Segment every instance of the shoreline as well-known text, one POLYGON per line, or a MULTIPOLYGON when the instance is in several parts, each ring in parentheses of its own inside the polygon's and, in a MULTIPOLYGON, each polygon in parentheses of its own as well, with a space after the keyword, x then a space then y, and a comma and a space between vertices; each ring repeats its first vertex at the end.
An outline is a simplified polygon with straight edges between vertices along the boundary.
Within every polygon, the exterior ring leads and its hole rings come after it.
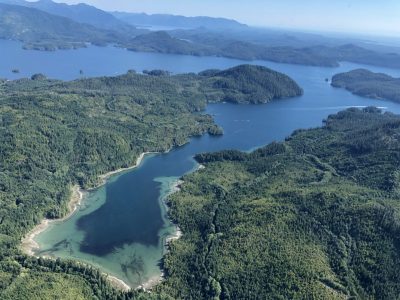
MULTIPOLYGON (((175 233, 169 236, 165 239, 165 243, 164 247, 168 248, 169 244, 174 241, 179 239, 182 237, 183 233, 179 226, 178 225, 174 223, 175 229, 175 233)), ((182 179, 178 179, 172 184, 170 188, 170 193, 165 197, 167 197, 173 194, 181 191, 181 187, 184 182, 182 179)), ((169 209, 165 201, 163 201, 164 204, 167 210, 169 209)), ((199 165, 199 167, 195 169, 195 171, 199 170, 201 165, 199 165)), ((168 252, 168 249, 167 250, 166 252, 168 252)))
POLYGON ((144 291, 151 291, 152 288, 161 283, 164 279, 164 275, 163 271, 160 275, 156 275, 152 277, 142 284, 135 289, 137 290, 141 289, 144 291))
POLYGON ((129 292, 132 288, 126 283, 124 281, 120 279, 115 276, 111 275, 107 273, 103 273, 103 274, 111 284, 112 285, 117 289, 119 289, 125 292, 129 292))
MULTIPOLYGON (((40 257, 35 255, 35 251, 39 250, 40 248, 39 244, 35 240, 35 238, 47 229, 51 224, 55 223, 62 222, 70 218, 77 210, 80 206, 86 192, 93 190, 100 187, 105 184, 110 177, 116 174, 136 168, 140 165, 146 154, 157 153, 155 152, 145 152, 140 154, 133 166, 125 168, 121 168, 107 173, 99 176, 100 183, 93 188, 86 190, 81 189, 79 185, 75 185, 71 188, 72 192, 68 204, 68 209, 69 211, 66 216, 58 219, 49 219, 45 218, 22 238, 20 246, 21 251, 29 256, 40 257)), ((117 288, 128 292, 132 288, 122 280, 112 275, 107 273, 103 273, 113 286, 117 288)))
POLYGON ((94 187, 90 189, 86 190, 89 191, 90 191, 98 188, 102 186, 107 183, 107 181, 110 177, 119 173, 131 170, 137 168, 142 162, 146 155, 151 154, 156 154, 159 152, 143 152, 145 153, 141 153, 137 159, 135 164, 129 167, 124 168, 120 168, 116 170, 108 172, 99 176, 100 183, 94 187))
MULTIPOLYGON (((143 152, 137 159, 135 164, 126 168, 120 168, 116 170, 108 172, 99 176, 99 184, 92 188, 85 190, 81 189, 79 185, 75 185, 71 188, 72 192, 68 204, 69 211, 66 216, 58 219, 43 219, 41 223, 37 225, 22 238, 20 246, 21 251, 29 256, 40 257, 35 255, 35 252, 41 248, 35 240, 35 238, 47 229, 51 224, 65 221, 71 217, 78 209, 81 204, 85 194, 104 185, 110 177, 119 173, 137 168, 141 163, 147 154, 155 154, 158 152, 143 152)), ((111 274, 104 272, 102 273, 112 285, 116 288, 126 292, 133 289, 139 289, 150 290, 155 286, 164 280, 164 273, 161 269, 161 274, 152 277, 141 285, 135 288, 129 286, 126 282, 111 274)), ((168 244, 178 239, 182 236, 182 230, 175 224, 175 233, 165 238, 164 247, 168 247, 168 244)), ((173 193, 180 191, 180 185, 184 183, 181 179, 177 179, 170 187, 170 191, 167 196, 173 193)), ((165 199, 161 200, 166 207, 165 199)), ((201 165, 199 167, 194 169, 193 171, 200 169, 201 165)))
POLYGON ((79 207, 84 196, 85 191, 81 189, 79 185, 74 185, 71 189, 72 191, 70 199, 68 203, 68 209, 69 211, 66 216, 58 219, 48 219, 46 218, 42 220, 40 224, 37 225, 22 238, 20 247, 21 247, 22 252, 30 256, 39 257, 35 255, 35 251, 40 249, 39 245, 34 239, 40 234, 46 230, 51 224, 64 221, 68 219, 76 212, 79 207))
MULTIPOLYGON (((165 278, 165 274, 164 270, 160 268, 160 273, 162 274, 152 276, 146 281, 134 289, 142 289, 145 291, 150 291, 157 285, 161 283, 165 278)), ((171 225, 175 228, 175 232, 162 239, 163 247, 163 258, 167 254, 169 245, 172 242, 179 239, 183 234, 181 230, 177 224, 175 224, 168 218, 171 223, 171 225)), ((180 186, 185 182, 179 178, 173 181, 169 186, 169 191, 164 197, 159 199, 160 203, 166 211, 168 211, 168 207, 166 202, 166 198, 174 193, 178 192, 181 190, 180 186)))

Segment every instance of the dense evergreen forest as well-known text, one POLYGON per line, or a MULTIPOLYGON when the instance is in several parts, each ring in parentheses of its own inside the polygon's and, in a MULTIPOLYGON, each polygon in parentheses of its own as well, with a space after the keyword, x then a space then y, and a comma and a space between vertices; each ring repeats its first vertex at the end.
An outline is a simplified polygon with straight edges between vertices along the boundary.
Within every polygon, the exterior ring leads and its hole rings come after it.
POLYGON ((346 89, 354 94, 365 97, 377 99, 383 99, 400 102, 400 78, 394 78, 388 75, 381 73, 374 73, 365 69, 352 70, 352 71, 335 75, 332 79, 332 86, 346 89))
POLYGON ((84 79, 67 82, 47 79, 44 75, 38 74, 29 79, 12 81, 0 80, 0 299, 53 299, 59 296, 70 299, 110 299, 129 296, 114 290, 98 271, 81 264, 69 261, 37 259, 25 256, 18 248, 22 237, 44 218, 57 218, 66 214, 72 186, 78 184, 85 189, 99 184, 99 175, 119 168, 133 165, 140 154, 147 151, 164 151, 187 142, 191 136, 201 135, 207 132, 211 134, 222 134, 222 129, 215 124, 211 116, 200 113, 208 102, 231 101, 237 103, 261 103, 280 98, 300 95, 303 91, 294 81, 285 75, 263 67, 243 65, 225 71, 211 70, 199 74, 169 75, 166 71, 156 70, 137 75, 133 70, 122 76, 84 79))
POLYGON ((382 112, 375 108, 367 108, 363 110, 350 109, 329 117, 322 128, 297 131, 283 142, 271 144, 251 153, 234 151, 200 154, 196 158, 205 168, 186 176, 180 192, 169 197, 170 214, 183 230, 183 237, 172 244, 164 262, 167 279, 156 289, 179 299, 398 299, 400 294, 400 180, 400 116, 382 112))

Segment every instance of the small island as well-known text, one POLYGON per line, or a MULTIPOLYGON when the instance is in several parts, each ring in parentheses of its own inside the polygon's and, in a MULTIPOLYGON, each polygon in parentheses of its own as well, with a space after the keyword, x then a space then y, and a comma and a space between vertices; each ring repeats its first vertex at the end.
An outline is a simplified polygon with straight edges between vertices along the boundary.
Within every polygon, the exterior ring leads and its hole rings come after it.
POLYGON ((365 69, 357 69, 349 72, 337 74, 338 75, 333 76, 331 86, 339 88, 344 88, 354 94, 364 97, 376 99, 382 99, 400 102, 400 78, 395 78, 383 73, 375 73, 365 69))

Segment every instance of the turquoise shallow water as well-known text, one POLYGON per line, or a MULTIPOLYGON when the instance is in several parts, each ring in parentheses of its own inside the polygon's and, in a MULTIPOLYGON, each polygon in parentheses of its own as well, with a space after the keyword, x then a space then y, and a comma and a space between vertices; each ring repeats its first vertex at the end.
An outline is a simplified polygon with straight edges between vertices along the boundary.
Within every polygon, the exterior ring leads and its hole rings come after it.
MULTIPOLYGON (((204 136, 192 139, 190 143, 168 153, 147 155, 138 168, 111 177, 105 185, 86 194, 82 206, 72 217, 65 221, 51 224, 49 228, 35 239, 41 245, 38 254, 77 259, 94 265, 135 287, 160 274, 159 263, 165 251, 164 244, 166 238, 175 232, 175 226, 168 221, 163 200, 170 191, 174 182, 184 174, 197 168, 193 158, 196 153, 226 149, 237 149, 247 151, 286 137, 295 129, 319 126, 328 115, 352 106, 380 106, 389 111, 400 113, 400 105, 390 102, 360 98, 340 89, 334 89, 325 80, 334 74, 363 66, 345 63, 339 68, 325 68, 300 66, 262 62, 251 62, 267 66, 285 73, 294 78, 303 88, 305 93, 300 97, 278 101, 263 105, 245 105, 217 104, 209 105, 206 112, 214 116, 216 122, 224 128, 225 136, 219 137, 204 136)), ((112 75, 122 73, 129 69, 166 69, 176 73, 202 70, 209 68, 226 68, 246 62, 224 58, 210 57, 197 57, 129 52, 125 50, 109 47, 103 48, 91 47, 74 51, 60 51, 51 53, 20 50, 18 42, 0 41, 2 56, 0 60, 0 77, 25 76, 40 72, 47 74, 54 78, 67 79, 77 78, 79 69, 85 70, 85 76, 112 75), (21 74, 10 74, 9 70, 16 67, 20 68, 21 74), (97 61, 107 61, 99 65, 97 61)), ((400 78, 400 70, 366 67, 374 71, 385 72, 400 78)))

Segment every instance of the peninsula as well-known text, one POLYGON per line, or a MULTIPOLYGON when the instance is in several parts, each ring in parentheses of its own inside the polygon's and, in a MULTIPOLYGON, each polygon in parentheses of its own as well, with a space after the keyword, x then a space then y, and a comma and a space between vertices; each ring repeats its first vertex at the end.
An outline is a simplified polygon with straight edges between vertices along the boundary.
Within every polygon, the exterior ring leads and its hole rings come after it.
POLYGON ((332 79, 332 87, 344 88, 354 94, 365 97, 376 99, 390 100, 396 102, 400 102, 400 78, 394 78, 386 74, 380 73, 375 73, 365 69, 352 70, 352 71, 335 75, 332 79))

